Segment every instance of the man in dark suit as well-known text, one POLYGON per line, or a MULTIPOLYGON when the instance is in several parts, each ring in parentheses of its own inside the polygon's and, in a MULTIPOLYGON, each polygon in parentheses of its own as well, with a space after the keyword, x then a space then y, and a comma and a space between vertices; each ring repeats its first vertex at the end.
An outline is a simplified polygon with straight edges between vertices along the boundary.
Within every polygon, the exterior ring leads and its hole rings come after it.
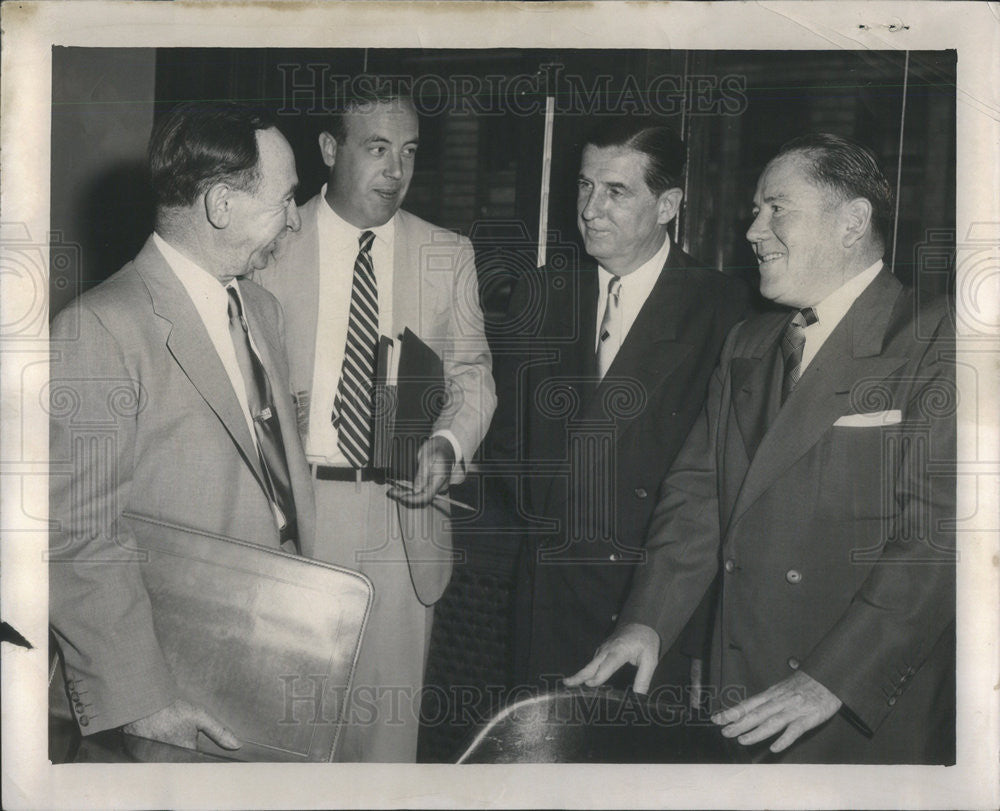
POLYGON ((645 692, 661 646, 669 645, 686 621, 692 597, 701 593, 723 563, 711 658, 714 720, 726 735, 750 747, 778 737, 753 751, 757 758, 790 762, 954 763, 955 663, 954 632, 955 404, 953 319, 945 302, 917 303, 881 262, 892 213, 890 188, 871 151, 842 137, 820 134, 791 140, 765 168, 754 198, 755 218, 747 234, 759 259, 762 295, 796 312, 770 312, 742 323, 728 336, 704 411, 664 483, 646 544, 651 561, 637 576, 615 633, 569 684, 597 685, 626 661, 639 665, 634 689, 645 692))
MULTIPOLYGON (((512 299, 511 313, 526 320, 530 351, 519 360, 515 385, 505 405, 519 415, 520 458, 531 461, 531 470, 526 477, 528 514, 548 525, 525 546, 520 560, 516 602, 515 667, 518 680, 549 680, 573 673, 613 628, 634 571, 644 561, 643 543, 658 486, 701 408, 724 337, 746 308, 747 294, 743 283, 697 262, 672 241, 667 230, 682 206, 684 146, 672 131, 646 119, 622 118, 601 125, 584 145, 578 179, 578 226, 592 263, 560 270, 544 268, 521 279, 512 299)), ((678 653, 665 665, 664 678, 675 684, 686 682, 690 661, 678 653)))
POLYGON ((134 261, 63 310, 52 324, 50 459, 74 471, 51 476, 50 620, 64 658, 68 692, 82 734, 123 726, 133 734, 194 748, 199 729, 227 749, 240 744, 221 722, 180 696, 155 634, 150 602, 142 577, 143 539, 174 530, 232 538, 268 547, 313 552, 314 510, 309 473, 298 437, 290 393, 279 306, 273 296, 241 276, 266 265, 285 232, 300 227, 294 196, 297 178, 290 145, 272 124, 237 104, 184 105, 164 116, 153 132, 149 153, 157 213, 155 230, 134 261))

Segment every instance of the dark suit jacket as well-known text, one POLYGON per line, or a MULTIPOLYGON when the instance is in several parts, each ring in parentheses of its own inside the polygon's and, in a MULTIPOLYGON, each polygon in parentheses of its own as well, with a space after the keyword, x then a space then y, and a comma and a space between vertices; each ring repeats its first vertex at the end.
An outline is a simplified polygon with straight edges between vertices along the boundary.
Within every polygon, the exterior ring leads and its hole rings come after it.
MULTIPOLYGON (((134 261, 61 312, 51 327, 50 513, 52 521, 50 580, 50 621, 59 640, 76 717, 85 734, 131 722, 166 706, 176 697, 176 688, 155 636, 149 601, 142 579, 142 537, 163 524, 277 548, 280 542, 252 437, 231 383, 191 300, 150 238, 134 261)), ((290 471, 301 547, 308 554, 314 539, 314 505, 309 473, 298 438, 283 345, 280 309, 272 296, 252 282, 239 282, 251 333, 271 382, 290 471)))
POLYGON ((715 705, 729 705, 763 690, 800 668, 833 692, 844 703, 843 711, 796 743, 779 759, 804 762, 939 763, 954 759, 954 623, 955 397, 952 317, 942 302, 917 311, 913 295, 884 271, 865 290, 821 348, 780 411, 781 355, 777 344, 790 315, 772 312, 738 326, 728 338, 704 411, 666 481, 650 526, 650 564, 639 573, 621 618, 655 627, 666 645, 681 630, 691 598, 713 577, 721 553, 722 586, 713 639, 712 672, 715 705))
POLYGON ((744 313, 748 295, 743 283, 699 264, 673 244, 662 272, 603 380, 598 380, 594 347, 599 276, 596 267, 540 270, 521 280, 512 301, 511 316, 527 320, 537 312, 537 322, 526 327, 533 336, 530 350, 517 369, 516 411, 521 417, 521 456, 530 466, 524 479, 527 510, 534 526, 523 556, 518 586, 515 658, 519 677, 533 680, 544 674, 569 675, 583 666, 613 627, 634 570, 644 560, 643 544, 657 489, 702 406, 711 373, 728 330, 744 313))

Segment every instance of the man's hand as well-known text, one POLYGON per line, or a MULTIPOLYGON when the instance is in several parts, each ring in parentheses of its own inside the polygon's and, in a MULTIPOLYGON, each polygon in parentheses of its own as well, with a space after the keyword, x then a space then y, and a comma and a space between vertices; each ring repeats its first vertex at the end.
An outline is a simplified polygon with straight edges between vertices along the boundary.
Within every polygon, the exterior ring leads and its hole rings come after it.
POLYGON ((783 731, 781 735, 770 747, 770 752, 782 752, 803 734, 828 720, 841 708, 842 702, 829 690, 802 671, 797 672, 766 690, 747 699, 736 706, 712 716, 712 721, 723 727, 722 734, 728 738, 737 737, 739 743, 746 745, 757 743, 783 731))
POLYGON ((591 662, 578 672, 564 680, 566 686, 573 687, 582 683, 592 687, 601 685, 626 663, 636 665, 638 669, 634 681, 633 689, 636 693, 647 694, 654 671, 659 660, 660 639, 656 631, 651 627, 636 623, 630 623, 617 630, 598 648, 591 662))
POLYGON ((387 492, 387 496, 411 507, 423 507, 430 503, 437 494, 447 487, 451 477, 452 469, 456 461, 454 449, 448 439, 442 436, 431 436, 419 449, 417 459, 417 467, 412 491, 395 485, 387 492))
POLYGON ((198 730, 202 731, 217 744, 223 748, 232 750, 241 748, 241 743, 233 733, 201 707, 179 699, 172 704, 150 715, 124 726, 123 730, 128 734, 196 750, 198 730))

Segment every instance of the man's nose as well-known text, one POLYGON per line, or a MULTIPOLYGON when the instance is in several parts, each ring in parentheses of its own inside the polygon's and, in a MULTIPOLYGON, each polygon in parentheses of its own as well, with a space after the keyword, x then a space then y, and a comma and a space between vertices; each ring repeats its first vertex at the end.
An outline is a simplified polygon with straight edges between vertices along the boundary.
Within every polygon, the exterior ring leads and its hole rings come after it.
POLYGON ((767 227, 763 218, 765 213, 761 210, 754 218, 746 233, 746 237, 751 243, 760 241, 764 238, 767 232, 767 227))
POLYGON ((292 200, 286 214, 286 225, 290 230, 298 232, 301 226, 301 219, 296 205, 294 200, 292 200))
POLYGON ((402 160, 400 155, 395 153, 390 153, 388 157, 386 166, 384 172, 385 176, 394 179, 400 179, 403 173, 402 166, 402 160))
POLYGON ((596 189, 587 192, 585 201, 582 201, 582 208, 580 212, 581 217, 587 221, 593 220, 601 214, 603 210, 603 202, 599 193, 596 189))

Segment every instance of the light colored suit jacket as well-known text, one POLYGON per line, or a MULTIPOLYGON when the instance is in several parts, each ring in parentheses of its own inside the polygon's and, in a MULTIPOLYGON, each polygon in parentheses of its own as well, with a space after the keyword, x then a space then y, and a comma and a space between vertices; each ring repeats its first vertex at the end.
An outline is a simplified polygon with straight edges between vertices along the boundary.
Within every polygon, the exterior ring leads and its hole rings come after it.
MULTIPOLYGON (((50 514, 52 519, 50 578, 50 619, 64 656, 69 691, 82 732, 91 733, 139 719, 169 704, 177 694, 155 636, 149 601, 142 579, 142 537, 162 524, 278 548, 280 542, 253 440, 232 385, 190 298, 150 238, 134 261, 61 312, 51 326, 50 514)), ((250 281, 239 282, 249 326, 271 383, 289 465, 301 547, 310 548, 314 534, 314 504, 309 473, 297 434, 283 345, 280 309, 272 296, 250 281)))
POLYGON ((770 312, 736 326, 728 338, 703 412, 663 485, 647 543, 649 563, 640 568, 620 620, 656 627, 665 645, 676 635, 722 559, 722 585, 716 616, 711 665, 715 704, 727 705, 764 690, 800 668, 836 694, 844 710, 774 759, 804 762, 938 763, 954 758, 954 641, 955 391, 952 317, 943 301, 918 308, 912 294, 884 270, 865 290, 826 341, 783 406, 779 405, 783 362, 778 344, 790 315, 770 312))
MULTIPOLYGON (((488 429, 496 403, 489 348, 485 338, 473 249, 469 240, 401 210, 396 215, 393 278, 393 337, 398 337, 408 327, 442 358, 450 402, 438 419, 433 430, 450 430, 460 445, 465 463, 472 459, 488 429)), ((302 224, 299 233, 287 235, 276 262, 256 274, 254 279, 277 297, 285 312, 292 387, 295 392, 311 392, 314 371, 319 280, 319 240, 317 226, 319 206, 325 204, 319 194, 300 208, 302 224)), ((450 577, 453 556, 447 515, 434 503, 421 511, 400 507, 399 516, 412 581, 418 598, 428 606, 439 600, 450 577)))

